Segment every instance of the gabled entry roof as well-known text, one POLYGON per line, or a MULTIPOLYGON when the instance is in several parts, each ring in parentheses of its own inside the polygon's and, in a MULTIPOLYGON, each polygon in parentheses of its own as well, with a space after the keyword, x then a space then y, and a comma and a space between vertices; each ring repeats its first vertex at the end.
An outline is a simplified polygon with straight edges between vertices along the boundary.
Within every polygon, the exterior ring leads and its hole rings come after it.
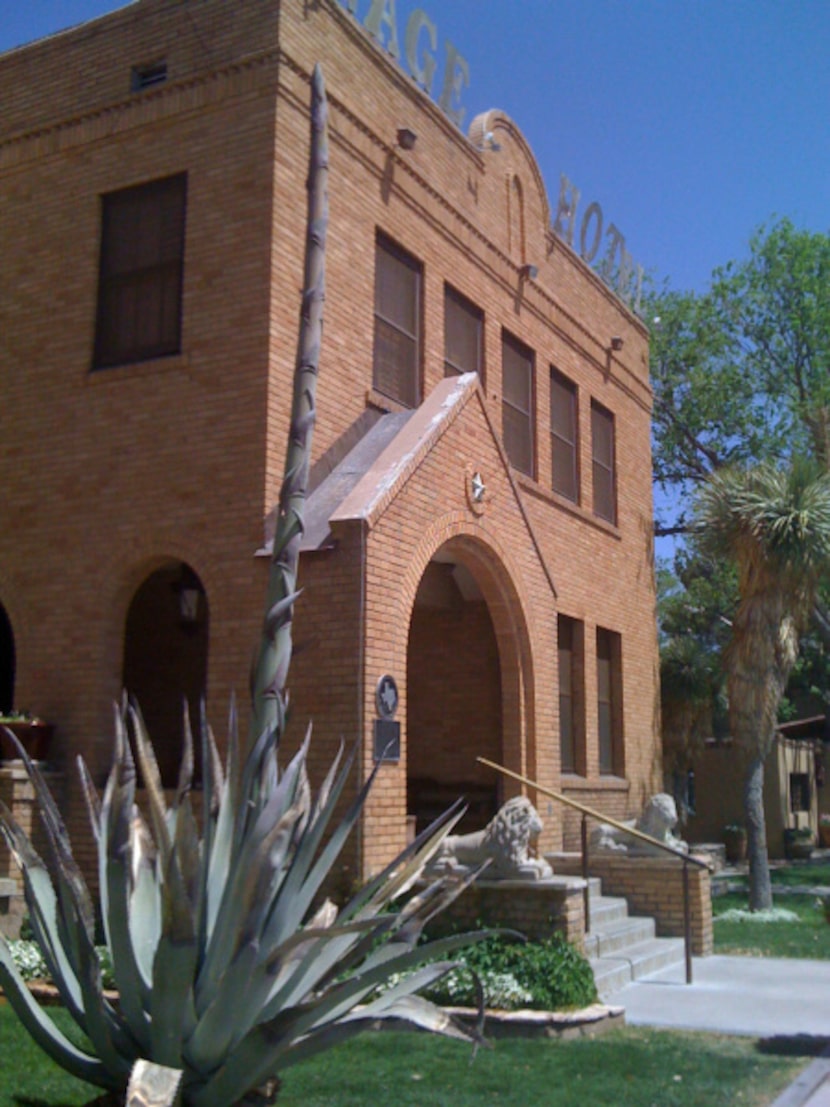
POLYGON ((375 460, 330 518, 332 522, 363 518, 371 525, 448 428, 460 415, 468 403, 479 391, 478 376, 473 372, 443 380, 411 415, 399 432, 375 460))
MULTIPOLYGON (((478 419, 483 421, 502 460, 502 470, 552 591, 556 594, 553 578, 545 562, 501 442, 491 422, 477 373, 443 379, 416 410, 382 415, 356 443, 309 496, 306 513, 306 530, 301 549, 305 551, 324 549, 331 541, 331 528, 334 524, 362 520, 372 527, 441 438, 472 404, 478 419)), ((259 553, 270 552, 271 542, 259 553)))

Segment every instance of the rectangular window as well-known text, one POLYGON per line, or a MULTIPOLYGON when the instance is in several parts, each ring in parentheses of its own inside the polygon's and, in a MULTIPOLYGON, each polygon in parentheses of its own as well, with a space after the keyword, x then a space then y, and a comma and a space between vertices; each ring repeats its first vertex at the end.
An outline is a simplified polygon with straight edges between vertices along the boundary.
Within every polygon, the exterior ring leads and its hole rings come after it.
POLYGON ((621 639, 617 633, 598 627, 596 631, 597 665, 597 692, 599 759, 600 774, 623 775, 622 694, 621 639))
POLYGON ((557 620, 558 646, 559 704, 561 770, 565 773, 586 774, 586 765, 584 735, 584 667, 583 660, 584 638, 584 623, 560 614, 557 620))
POLYGON ((574 502, 579 502, 578 455, 578 410, 576 385, 552 368, 551 373, 551 429, 552 485, 554 491, 574 502))
POLYGON ((445 332, 445 377, 470 372, 478 373, 483 379, 482 368, 482 346, 483 312, 449 286, 445 285, 444 312, 445 332))
POLYGON ((373 364, 373 388, 407 407, 416 407, 420 401, 420 386, 421 266, 417 261, 389 240, 379 235, 376 246, 374 355, 373 364))
POLYGON ((617 522, 616 499, 615 454, 615 431, 613 414, 595 402, 591 404, 593 501, 594 514, 612 523, 617 522))
POLYGON ((102 196, 102 223, 94 362, 94 368, 103 368, 179 353, 181 348, 182 300, 187 174, 174 176, 102 196))
POLYGON ((809 812, 811 808, 810 778, 808 773, 792 772, 789 774, 790 806, 791 812, 809 812))
POLYGON ((510 462, 515 468, 529 476, 534 476, 533 421, 533 353, 515 338, 503 331, 502 349, 503 361, 503 399, 502 408, 504 445, 510 462))

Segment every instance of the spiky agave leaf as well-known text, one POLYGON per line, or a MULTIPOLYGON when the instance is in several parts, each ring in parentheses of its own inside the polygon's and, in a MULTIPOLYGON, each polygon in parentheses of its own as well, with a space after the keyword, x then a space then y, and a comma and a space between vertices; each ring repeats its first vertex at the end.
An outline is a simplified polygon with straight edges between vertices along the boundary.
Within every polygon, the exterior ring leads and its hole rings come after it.
POLYGON ((17 969, 5 939, 0 934, 0 984, 8 1001, 31 1036, 49 1057, 71 1074, 98 1086, 117 1090, 123 1083, 119 1076, 110 1072, 101 1059, 78 1048, 58 1027, 34 998, 17 969))

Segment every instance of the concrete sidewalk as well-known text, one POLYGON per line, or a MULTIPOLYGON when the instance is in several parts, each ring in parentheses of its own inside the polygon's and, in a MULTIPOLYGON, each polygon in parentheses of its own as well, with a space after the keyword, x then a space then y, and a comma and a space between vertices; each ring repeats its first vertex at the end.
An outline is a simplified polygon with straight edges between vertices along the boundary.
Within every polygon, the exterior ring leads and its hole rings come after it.
MULTIPOLYGON (((611 996, 610 1002, 624 1006, 626 1024, 708 1031, 749 1036, 765 1039, 801 1037, 815 1039, 804 1047, 830 1043, 830 961, 714 956, 693 960, 693 985, 685 985, 685 968, 672 967, 630 984, 611 996)), ((798 1080, 776 1101, 773 1107, 830 1107, 830 1057, 821 1057, 805 1068, 798 1080)))

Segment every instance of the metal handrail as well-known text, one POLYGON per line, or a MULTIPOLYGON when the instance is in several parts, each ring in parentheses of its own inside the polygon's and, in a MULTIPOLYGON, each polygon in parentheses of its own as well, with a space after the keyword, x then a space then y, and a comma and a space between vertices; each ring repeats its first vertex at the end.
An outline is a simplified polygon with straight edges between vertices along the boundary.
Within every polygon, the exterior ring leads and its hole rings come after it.
POLYGON ((482 757, 476 757, 479 763, 528 786, 543 795, 581 812, 583 817, 581 831, 582 875, 586 882, 583 894, 586 933, 590 928, 590 909, 588 881, 588 851, 587 818, 592 817, 629 835, 680 859, 683 863, 684 931, 686 983, 692 984, 691 923, 689 900, 689 864, 708 870, 712 868, 706 861, 696 858, 645 833, 544 786, 533 780, 482 757))

